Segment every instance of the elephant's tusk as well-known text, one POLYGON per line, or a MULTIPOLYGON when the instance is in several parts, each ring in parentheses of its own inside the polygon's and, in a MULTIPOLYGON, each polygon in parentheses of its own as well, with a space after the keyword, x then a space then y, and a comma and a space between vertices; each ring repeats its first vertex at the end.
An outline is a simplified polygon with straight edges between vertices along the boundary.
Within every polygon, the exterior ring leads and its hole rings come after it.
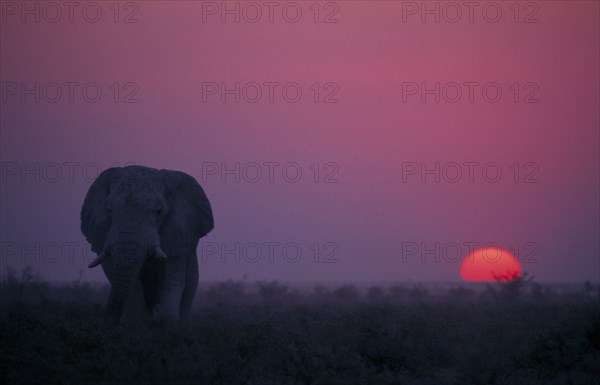
POLYGON ((168 258, 167 256, 161 248, 160 246, 157 246, 154 251, 154 257, 158 259, 165 260, 168 258))
POLYGON ((105 250, 101 252, 101 254, 96 257, 88 266, 89 268, 93 268, 97 266, 103 262, 109 254, 109 252, 105 250))

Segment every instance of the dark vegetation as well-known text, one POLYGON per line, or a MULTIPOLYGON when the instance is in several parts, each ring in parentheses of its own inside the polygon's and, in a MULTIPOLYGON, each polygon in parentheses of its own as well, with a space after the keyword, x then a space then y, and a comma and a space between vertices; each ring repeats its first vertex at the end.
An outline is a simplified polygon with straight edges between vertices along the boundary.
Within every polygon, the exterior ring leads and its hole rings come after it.
POLYGON ((144 331, 136 331, 124 325, 109 331, 102 326, 103 307, 107 294, 107 287, 94 287, 79 280, 59 287, 42 282, 29 268, 18 274, 11 272, 3 281, 1 289, 0 330, 0 383, 13 384, 287 384, 586 384, 600 383, 600 287, 587 283, 572 291, 558 290, 535 283, 531 277, 504 279, 480 289, 460 285, 435 293, 422 284, 359 289, 350 285, 335 287, 317 286, 309 290, 294 289, 275 282, 251 285, 229 281, 199 288, 194 317, 187 325, 170 328, 156 326, 144 331))

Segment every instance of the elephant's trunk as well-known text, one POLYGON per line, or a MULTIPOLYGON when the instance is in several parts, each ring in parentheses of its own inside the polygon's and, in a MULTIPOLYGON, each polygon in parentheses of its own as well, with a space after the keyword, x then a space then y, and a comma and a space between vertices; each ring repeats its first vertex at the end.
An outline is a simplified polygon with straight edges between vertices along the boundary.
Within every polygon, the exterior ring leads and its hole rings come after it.
POLYGON ((134 286, 137 280, 140 279, 140 273, 145 260, 148 255, 148 248, 140 245, 132 244, 127 244, 116 245, 110 250, 111 258, 110 262, 113 266, 112 270, 114 273, 111 282, 112 286, 107 306, 107 315, 108 323, 113 326, 119 323, 134 286))

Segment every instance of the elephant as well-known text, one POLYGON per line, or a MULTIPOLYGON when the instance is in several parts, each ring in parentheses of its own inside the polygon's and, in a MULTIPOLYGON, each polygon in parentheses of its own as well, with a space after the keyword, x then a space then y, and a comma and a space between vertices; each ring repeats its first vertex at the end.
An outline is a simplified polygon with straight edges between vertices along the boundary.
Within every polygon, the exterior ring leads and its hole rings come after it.
POLYGON ((87 192, 81 211, 81 230, 97 257, 88 265, 89 269, 101 265, 111 285, 110 292, 106 307, 106 318, 108 325, 115 326, 126 319, 136 325, 149 325, 154 320, 167 323, 189 318, 199 276, 196 250, 199 240, 215 228, 211 205, 204 191, 194 178, 180 171, 157 169, 136 165, 110 168, 100 173, 87 192))

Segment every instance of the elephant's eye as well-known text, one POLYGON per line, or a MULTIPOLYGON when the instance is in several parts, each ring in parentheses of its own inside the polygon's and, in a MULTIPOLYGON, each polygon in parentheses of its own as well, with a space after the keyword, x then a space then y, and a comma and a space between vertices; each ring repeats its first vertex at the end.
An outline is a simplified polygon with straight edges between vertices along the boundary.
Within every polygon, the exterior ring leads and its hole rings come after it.
POLYGON ((110 216, 112 213, 112 207, 108 206, 106 209, 107 212, 110 216))
POLYGON ((156 209, 156 214, 157 216, 161 216, 163 212, 162 209, 156 209))

